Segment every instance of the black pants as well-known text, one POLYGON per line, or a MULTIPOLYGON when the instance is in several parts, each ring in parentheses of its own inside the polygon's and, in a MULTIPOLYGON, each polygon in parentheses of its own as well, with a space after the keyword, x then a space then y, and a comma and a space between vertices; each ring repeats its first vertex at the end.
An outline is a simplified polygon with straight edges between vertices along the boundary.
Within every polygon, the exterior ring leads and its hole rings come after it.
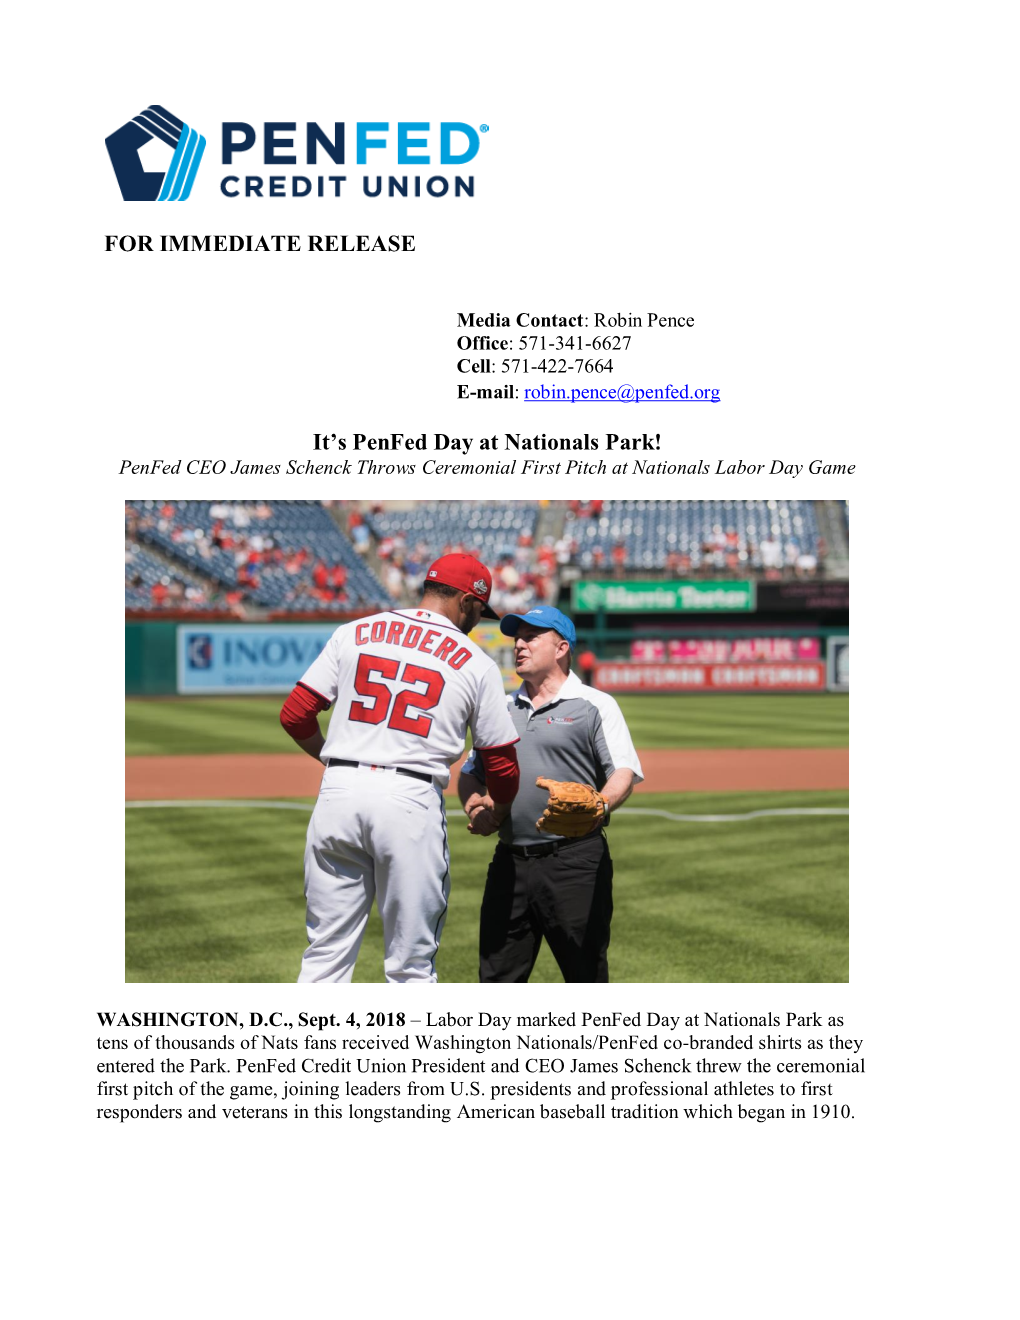
POLYGON ((545 936, 566 982, 608 982, 607 954, 612 913, 612 863, 602 831, 549 855, 535 858, 515 857, 507 847, 499 844, 489 867, 481 911, 480 936, 480 982, 527 982, 545 936))

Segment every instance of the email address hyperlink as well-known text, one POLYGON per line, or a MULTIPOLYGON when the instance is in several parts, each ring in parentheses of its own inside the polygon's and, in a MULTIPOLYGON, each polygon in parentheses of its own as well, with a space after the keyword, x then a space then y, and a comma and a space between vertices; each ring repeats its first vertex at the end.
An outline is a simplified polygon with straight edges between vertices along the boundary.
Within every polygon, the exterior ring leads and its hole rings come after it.
POLYGON ((617 387, 595 386, 569 388, 545 385, 525 388, 523 394, 525 401, 591 402, 595 401, 636 402, 704 402, 717 403, 721 400, 719 388, 692 387, 688 384, 644 388, 634 386, 628 383, 617 387))

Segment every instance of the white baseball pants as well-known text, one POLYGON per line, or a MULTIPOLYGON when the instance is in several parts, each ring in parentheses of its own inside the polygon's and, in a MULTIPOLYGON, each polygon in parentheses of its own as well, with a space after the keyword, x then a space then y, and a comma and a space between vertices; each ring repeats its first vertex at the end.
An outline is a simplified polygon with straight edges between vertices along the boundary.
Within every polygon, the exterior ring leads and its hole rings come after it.
POLYGON ((433 784, 391 771, 365 767, 327 767, 308 830, 304 862, 308 947, 304 953, 298 982, 350 982, 374 898, 377 902, 384 931, 384 969, 387 982, 436 982, 435 959, 447 905, 450 879, 445 810, 441 791, 433 784))

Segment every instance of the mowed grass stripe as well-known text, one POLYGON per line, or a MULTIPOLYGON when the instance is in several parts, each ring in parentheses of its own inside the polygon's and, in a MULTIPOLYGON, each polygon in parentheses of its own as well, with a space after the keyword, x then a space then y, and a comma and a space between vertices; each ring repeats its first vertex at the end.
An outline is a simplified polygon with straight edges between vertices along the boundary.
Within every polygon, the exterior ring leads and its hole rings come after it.
MULTIPOLYGON (((830 807, 849 808, 849 792, 844 789, 828 790, 795 790, 778 793, 768 791, 729 793, 708 792, 650 793, 631 799, 613 814, 612 824, 634 811, 661 810, 683 816, 694 815, 711 815, 741 817, 751 811, 830 807)), ((246 805, 225 799, 214 807, 181 799, 171 810, 239 811, 243 809, 263 812, 281 810, 270 800, 251 799, 246 805)), ((309 815, 316 800, 313 796, 279 799, 287 804, 287 811, 293 805, 302 806, 309 815)), ((455 801, 448 798, 446 808, 451 830, 463 813, 455 801)), ((129 810, 147 812, 169 810, 144 801, 131 803, 129 810)), ((675 823, 678 828, 694 823, 683 820, 675 823)), ((720 826, 726 826, 728 822, 719 822, 720 826)), ((743 823, 738 818, 733 824, 743 823)))
MULTIPOLYGON (((769 817, 731 824, 695 824, 617 815, 609 830, 616 871, 611 980, 641 982, 807 982, 847 980, 848 819, 839 817, 769 817)), ((304 940, 302 860, 306 820, 300 813, 243 808, 153 809, 127 811, 127 980, 134 982, 288 982, 296 977, 304 940)), ((477 919, 492 842, 467 836, 462 817, 450 818, 453 882, 450 909, 437 964, 441 980, 471 982, 477 980, 477 919)), ((643 801, 670 810, 720 814, 791 805, 846 805, 846 793, 653 795, 643 801)), ((381 982, 382 942, 377 913, 373 913, 354 979, 381 982)), ((531 980, 557 982, 562 978, 544 947, 531 980)))
MULTIPOLYGON (((620 700, 636 747, 652 749, 831 747, 842 747, 848 744, 848 697, 840 695, 684 695, 626 696, 620 700)), ((221 753, 300 752, 279 725, 280 698, 222 698, 210 697, 163 700, 129 700, 126 704, 126 750, 128 755, 188 755, 221 753)))
POLYGON ((265 698, 234 699, 216 698, 183 698, 169 701, 128 701, 126 709, 126 751, 128 755, 208 754, 219 752, 285 752, 295 750, 301 754, 279 724, 279 702, 265 698))
POLYGON ((693 694, 689 695, 626 696, 619 700, 636 746, 644 748, 807 747, 843 747, 848 741, 848 697, 833 694, 819 695, 782 694, 749 696, 693 694))
MULTIPOLYGON (((303 934, 303 904, 300 882, 295 887, 295 846, 302 849, 305 822, 297 815, 298 827, 277 830, 253 811, 221 813, 186 810, 159 812, 153 821, 145 811, 131 814, 145 818, 128 826, 126 914, 128 980, 174 981, 182 972, 184 981, 276 981, 293 979, 282 974, 303 934)), ((301 853, 296 855, 299 874, 301 853)))

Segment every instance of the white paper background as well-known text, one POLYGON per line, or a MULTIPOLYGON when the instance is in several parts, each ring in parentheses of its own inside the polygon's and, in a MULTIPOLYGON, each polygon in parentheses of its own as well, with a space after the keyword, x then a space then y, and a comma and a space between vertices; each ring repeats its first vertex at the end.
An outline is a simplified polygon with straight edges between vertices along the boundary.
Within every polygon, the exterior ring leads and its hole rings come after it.
MULTIPOLYGON (((976 1060, 986 1040, 965 1006, 977 979, 993 974, 998 904, 974 896, 975 874, 997 874, 995 854, 964 823, 999 799, 995 748, 959 783, 962 744, 972 726, 1002 727, 994 692, 957 706, 908 650, 912 627, 937 621, 947 578, 904 567, 918 534, 898 532, 911 500, 944 508, 962 480, 946 459, 1005 434, 994 400, 1009 341, 991 322, 1004 222, 998 172, 1006 51, 1002 7, 757 5, 178 6, 169 11, 102 3, 21 17, 9 57, 20 134, 11 154, 9 364, 18 401, 8 452, 10 623, 30 639, 8 663, 11 732, 18 807, 8 833, 11 959, 8 1016, 20 1090, 10 1093, 18 1313, 51 1314, 91 1303, 111 1316, 380 1310, 434 1316, 684 1311, 705 1316, 1004 1313, 1005 1222, 994 1173, 1004 1154, 976 1060), (322 992, 294 987, 123 986, 120 512, 124 497, 213 498, 223 487, 195 480, 118 480, 121 458, 219 456, 269 462, 309 456, 312 431, 579 432, 661 430, 666 458, 825 458, 858 464, 854 478, 630 484, 628 496, 854 498, 855 652, 851 986, 530 988, 531 1011, 599 1004, 679 1011, 797 1008, 842 1012, 868 1057, 859 1118, 844 1125, 421 1126, 98 1124, 93 1114, 96 1009, 320 1007, 322 992), (457 120, 492 126, 475 161, 475 200, 228 201, 217 197, 219 123, 231 120, 457 120), (724 402, 710 407, 545 408, 456 402, 456 311, 572 309, 693 314, 693 331, 642 332, 631 353, 633 384, 718 385, 724 402), (183 207, 121 203, 102 140, 153 100, 184 116, 210 138, 193 197, 183 207), (415 233, 414 256, 105 255, 105 233, 415 233)), ((230 482, 230 497, 588 497, 622 492, 594 479, 526 485, 277 479, 230 482)), ((451 984, 429 996, 435 1007, 478 1008, 479 990, 451 984)), ((397 1001, 380 987, 345 991, 359 1011, 397 1001)), ((490 988, 485 1006, 511 1011, 520 995, 490 988)))

